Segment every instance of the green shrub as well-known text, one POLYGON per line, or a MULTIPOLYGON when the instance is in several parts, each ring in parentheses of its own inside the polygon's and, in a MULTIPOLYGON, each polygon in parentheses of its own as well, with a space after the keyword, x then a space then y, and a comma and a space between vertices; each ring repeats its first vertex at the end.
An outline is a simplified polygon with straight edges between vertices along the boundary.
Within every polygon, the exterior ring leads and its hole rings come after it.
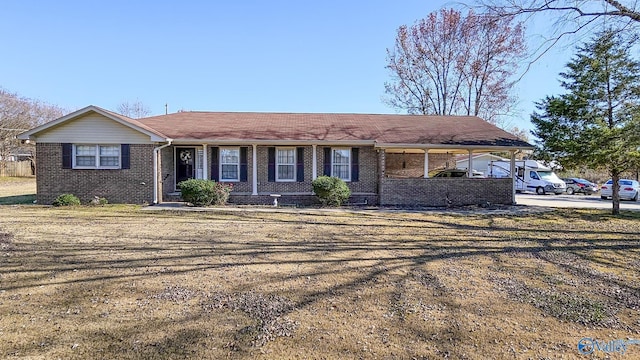
POLYGON ((181 196, 184 201, 195 206, 224 205, 227 203, 232 187, 231 185, 223 184, 211 180, 197 179, 190 179, 181 182, 177 185, 181 188, 181 196))
POLYGON ((339 206, 349 198, 351 194, 351 192, 347 185, 343 180, 336 177, 320 176, 313 181, 312 184, 314 193, 318 196, 322 204, 326 206, 339 206))
POLYGON ((71 194, 60 194, 55 200, 52 204, 52 205, 57 207, 60 206, 76 206, 81 204, 80 200, 75 195, 71 194))
POLYGON ((100 206, 102 206, 108 204, 108 200, 106 198, 102 197, 95 196, 94 199, 91 200, 91 205, 100 206))

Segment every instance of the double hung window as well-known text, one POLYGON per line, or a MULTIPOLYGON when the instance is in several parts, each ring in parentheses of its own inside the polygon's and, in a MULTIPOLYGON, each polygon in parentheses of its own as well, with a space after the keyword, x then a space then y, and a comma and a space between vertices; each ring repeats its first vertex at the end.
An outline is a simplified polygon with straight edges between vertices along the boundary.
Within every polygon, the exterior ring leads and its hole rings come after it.
POLYGON ((73 168, 82 169, 119 169, 121 166, 120 162, 121 156, 121 145, 94 145, 82 144, 82 145, 73 145, 73 168))
POLYGON ((347 148, 332 148, 331 166, 332 176, 337 177, 345 181, 351 181, 351 149, 347 148))
POLYGON ((240 148, 220 148, 220 181, 239 181, 240 153, 240 148))
POLYGON ((276 174, 276 181, 296 181, 296 148, 277 148, 276 153, 276 166, 277 170, 276 174))

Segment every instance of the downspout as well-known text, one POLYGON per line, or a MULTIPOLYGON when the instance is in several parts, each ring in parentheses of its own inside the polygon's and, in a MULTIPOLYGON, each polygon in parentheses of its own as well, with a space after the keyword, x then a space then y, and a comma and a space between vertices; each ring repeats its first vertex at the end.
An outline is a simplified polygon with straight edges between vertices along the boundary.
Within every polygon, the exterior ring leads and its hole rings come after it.
POLYGON ((154 148, 153 153, 154 154, 153 161, 154 184, 154 195, 153 204, 157 204, 158 202, 158 188, 159 184, 158 179, 158 157, 160 150, 171 145, 173 140, 174 139, 166 139, 167 143, 161 146, 154 148))

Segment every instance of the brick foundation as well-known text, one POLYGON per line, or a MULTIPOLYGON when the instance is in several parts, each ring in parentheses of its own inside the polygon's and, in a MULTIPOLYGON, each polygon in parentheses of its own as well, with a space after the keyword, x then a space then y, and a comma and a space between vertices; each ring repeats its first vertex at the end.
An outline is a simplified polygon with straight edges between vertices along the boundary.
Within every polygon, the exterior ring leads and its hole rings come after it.
MULTIPOLYGON (((278 202, 280 206, 295 206, 299 207, 310 206, 318 206, 320 203, 316 195, 301 195, 285 194, 278 198, 278 202)), ((231 194, 229 201, 230 204, 245 205, 272 205, 275 198, 268 195, 259 195, 255 196, 249 195, 235 195, 231 194)), ((352 204, 357 205, 378 205, 378 198, 377 194, 352 194, 345 204, 346 205, 352 204)))

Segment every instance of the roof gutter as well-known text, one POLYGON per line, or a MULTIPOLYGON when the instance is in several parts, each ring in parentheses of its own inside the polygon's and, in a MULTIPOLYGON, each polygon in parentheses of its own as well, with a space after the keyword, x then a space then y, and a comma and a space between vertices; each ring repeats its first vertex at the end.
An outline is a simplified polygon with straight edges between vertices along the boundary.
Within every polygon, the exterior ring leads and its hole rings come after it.
POLYGON ((159 185, 158 176, 158 157, 160 150, 167 147, 171 145, 174 139, 164 139, 168 142, 165 144, 154 148, 153 153, 153 175, 154 173, 153 189, 154 193, 153 198, 153 204, 158 204, 158 189, 159 185))
POLYGON ((427 149, 477 149, 495 151, 508 151, 516 149, 520 150, 527 149, 534 149, 534 146, 515 146, 493 145, 488 144, 484 145, 476 145, 454 144, 423 144, 397 143, 378 143, 374 146, 377 148, 391 149, 396 148, 404 148, 427 149))
POLYGON ((354 146, 373 146, 376 142, 373 140, 300 140, 282 139, 270 140, 248 139, 224 139, 220 140, 212 139, 174 139, 173 145, 180 145, 205 144, 219 146, 232 145, 236 146, 249 145, 257 145, 288 146, 319 145, 354 146))

